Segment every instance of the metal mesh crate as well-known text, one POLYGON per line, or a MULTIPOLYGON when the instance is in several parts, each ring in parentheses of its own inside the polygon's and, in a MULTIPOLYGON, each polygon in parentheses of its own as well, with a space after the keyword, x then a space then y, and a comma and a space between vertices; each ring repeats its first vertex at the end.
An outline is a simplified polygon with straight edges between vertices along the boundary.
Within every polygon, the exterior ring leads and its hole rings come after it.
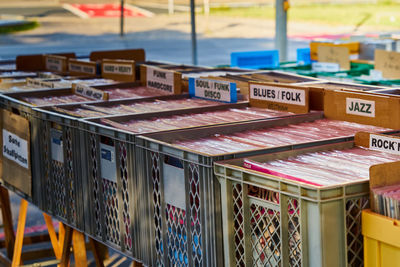
MULTIPOLYGON (((220 183, 222 207, 222 219, 224 242, 224 255, 226 266, 363 266, 363 247, 361 231, 361 211, 369 206, 369 187, 367 181, 357 182, 333 186, 317 187, 304 184, 253 171, 243 168, 243 159, 235 159, 215 163, 215 174, 220 183)), ((283 159, 305 153, 333 149, 339 150, 354 147, 354 142, 339 143, 251 157, 252 160, 265 161, 279 159, 283 159)))
MULTIPOLYGON (((353 137, 344 137, 328 140, 255 150, 215 155, 210 155, 171 145, 176 140, 194 140, 215 134, 226 134, 255 129, 259 129, 311 121, 322 118, 322 113, 313 113, 306 115, 300 115, 283 119, 261 121, 232 124, 227 126, 214 126, 205 128, 188 130, 179 130, 168 133, 145 134, 136 138, 137 165, 146 167, 138 169, 138 179, 146 182, 146 188, 142 190, 143 203, 147 203, 147 216, 142 220, 149 223, 143 224, 142 232, 148 232, 150 242, 147 254, 150 257, 144 260, 145 264, 152 266, 169 266, 173 265, 194 266, 220 266, 224 264, 222 243, 223 237, 220 215, 223 208, 220 203, 219 184, 213 174, 213 161, 295 149, 350 140, 353 137)), ((229 262, 225 262, 225 266, 231 266, 229 262)), ((245 243, 241 249, 249 245, 245 243)))

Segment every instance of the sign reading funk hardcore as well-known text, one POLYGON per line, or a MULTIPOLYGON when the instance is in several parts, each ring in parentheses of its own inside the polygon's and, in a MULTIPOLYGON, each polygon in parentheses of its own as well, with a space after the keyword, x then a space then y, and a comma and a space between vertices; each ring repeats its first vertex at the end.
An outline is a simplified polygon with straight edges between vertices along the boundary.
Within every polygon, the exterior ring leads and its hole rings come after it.
POLYGON ((192 96, 224 102, 235 103, 237 102, 237 95, 236 84, 232 82, 203 79, 189 78, 189 94, 192 96))
POLYGON ((362 99, 350 98, 346 98, 346 113, 349 114, 362 116, 371 117, 375 117, 375 101, 370 101, 362 99))
POLYGON ((146 86, 150 88, 160 89, 161 90, 169 92, 172 94, 174 93, 174 73, 173 71, 165 70, 158 68, 147 66, 146 75, 146 86))

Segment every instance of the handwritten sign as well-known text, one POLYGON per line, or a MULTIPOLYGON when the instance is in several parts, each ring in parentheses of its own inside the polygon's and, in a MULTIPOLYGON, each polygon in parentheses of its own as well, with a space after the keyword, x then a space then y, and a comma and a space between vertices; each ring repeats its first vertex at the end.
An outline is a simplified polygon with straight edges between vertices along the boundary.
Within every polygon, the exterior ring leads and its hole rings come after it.
POLYGON ((381 71, 384 78, 391 79, 400 79, 400 53, 396 52, 381 50, 375 50, 375 69, 381 71))
POLYGON ((318 61, 321 62, 326 62, 337 63, 339 64, 341 69, 344 70, 349 70, 350 68, 350 58, 349 49, 346 47, 334 46, 319 46, 318 49, 318 61))
POLYGON ((235 103, 237 102, 237 95, 236 84, 231 82, 203 79, 189 78, 189 92, 190 96, 192 96, 224 102, 235 103))
POLYGON ((109 96, 108 93, 101 90, 96 89, 86 85, 78 84, 72 84, 73 93, 81 95, 90 99, 97 100, 108 100, 109 96))

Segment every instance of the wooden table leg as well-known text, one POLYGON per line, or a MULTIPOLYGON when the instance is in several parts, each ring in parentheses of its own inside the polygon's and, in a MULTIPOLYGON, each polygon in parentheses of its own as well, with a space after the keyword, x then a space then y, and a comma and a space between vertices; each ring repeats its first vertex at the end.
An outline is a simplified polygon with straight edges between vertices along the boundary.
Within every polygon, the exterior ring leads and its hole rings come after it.
POLYGON ((62 254, 61 258, 60 267, 68 267, 70 262, 70 257, 72 240, 72 236, 73 230, 69 226, 65 226, 65 236, 63 242, 62 250, 62 254))
POLYGON ((5 239, 5 245, 7 253, 7 257, 12 260, 13 255, 13 251, 15 243, 15 235, 13 227, 12 219, 12 215, 10 206, 9 193, 7 189, 2 186, 0 186, 0 196, 1 210, 4 227, 5 239))
POLYGON ((28 203, 25 199, 21 199, 21 201, 19 213, 17 230, 15 243, 12 262, 12 267, 16 267, 21 265, 21 257, 23 242, 25 227, 27 211, 28 203))
POLYGON ((61 258, 62 251, 61 249, 61 245, 57 236, 57 234, 54 228, 53 223, 51 216, 50 216, 45 213, 43 213, 44 218, 48 231, 50 239, 56 258, 60 260, 61 258))
POLYGON ((85 235, 79 231, 73 230, 72 240, 74 257, 75 259, 75 266, 83 266, 83 267, 88 265, 87 260, 86 248, 85 239, 85 235))
POLYGON ((89 241, 92 247, 93 256, 94 256, 96 264, 97 267, 104 267, 104 262, 103 257, 101 253, 101 249, 102 250, 99 245, 101 245, 98 242, 93 239, 89 237, 89 241))

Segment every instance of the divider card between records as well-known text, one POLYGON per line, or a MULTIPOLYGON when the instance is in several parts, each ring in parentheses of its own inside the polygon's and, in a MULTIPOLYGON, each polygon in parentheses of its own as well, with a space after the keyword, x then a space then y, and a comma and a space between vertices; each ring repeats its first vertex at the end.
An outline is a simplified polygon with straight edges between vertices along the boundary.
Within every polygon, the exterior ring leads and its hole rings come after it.
POLYGON ((75 95, 76 94, 81 95, 88 98, 95 100, 107 100, 110 98, 109 97, 108 93, 101 90, 96 89, 86 85, 78 84, 72 84, 72 89, 75 95))
POLYGON ((249 98, 251 106, 292 112, 299 113, 305 113, 309 112, 309 89, 305 87, 295 86, 283 84, 253 82, 249 82, 249 98))
POLYGON ((102 64, 101 73, 103 78, 112 79, 118 81, 130 82, 134 82, 136 80, 135 71, 135 62, 131 60, 116 60, 104 59, 102 60, 102 64))
POLYGON ((370 134, 369 143, 369 148, 373 150, 390 153, 393 154, 400 155, 400 138, 398 137, 389 136, 377 134, 370 134))
POLYGON ((213 100, 222 102, 235 103, 237 102, 237 94, 236 83, 229 82, 225 81, 212 80, 204 79, 193 78, 189 78, 189 92, 190 96, 213 100))
POLYGON ((348 114, 364 116, 371 117, 375 117, 375 101, 370 101, 362 99, 350 98, 346 98, 346 113, 348 114))
POLYGON ((65 73, 67 70, 67 57, 60 56, 54 55, 45 55, 44 59, 45 61, 45 66, 46 70, 61 73, 65 73))
POLYGON ((96 62, 90 62, 82 61, 71 59, 69 59, 68 66, 69 73, 72 75, 86 75, 95 76, 97 73, 97 66, 96 62))
POLYGON ((146 87, 151 88, 157 89, 169 92, 171 94, 180 94, 182 90, 181 86, 182 84, 182 75, 181 73, 152 66, 142 65, 140 69, 141 81, 146 87))

